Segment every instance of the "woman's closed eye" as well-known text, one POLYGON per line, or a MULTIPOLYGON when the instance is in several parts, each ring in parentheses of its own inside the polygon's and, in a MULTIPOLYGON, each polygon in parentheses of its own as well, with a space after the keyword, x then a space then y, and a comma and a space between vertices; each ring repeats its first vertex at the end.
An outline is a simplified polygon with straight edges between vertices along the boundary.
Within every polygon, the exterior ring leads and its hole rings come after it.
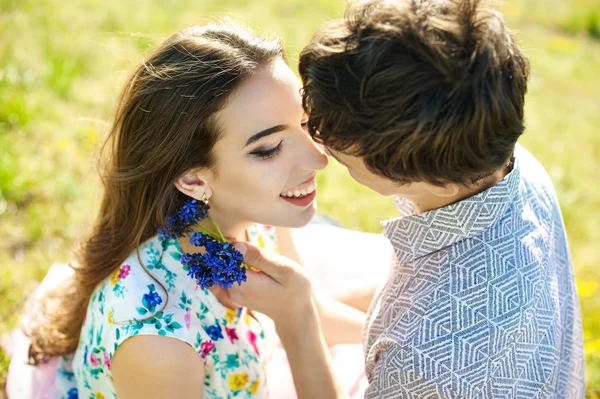
POLYGON ((249 154, 259 157, 261 159, 265 160, 270 159, 276 156, 281 152, 283 140, 282 139, 277 146, 269 149, 264 149, 254 151, 249 154))

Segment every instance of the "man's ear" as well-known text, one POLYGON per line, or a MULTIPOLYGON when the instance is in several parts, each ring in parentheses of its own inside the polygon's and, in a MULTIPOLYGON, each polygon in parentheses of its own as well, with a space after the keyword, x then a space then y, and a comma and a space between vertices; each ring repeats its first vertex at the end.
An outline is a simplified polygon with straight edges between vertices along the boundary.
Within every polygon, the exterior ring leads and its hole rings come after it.
POLYGON ((212 195, 212 191, 210 186, 207 182, 210 178, 209 173, 196 170, 190 170, 178 178, 175 183, 176 188, 184 194, 188 196, 201 201, 204 197, 209 199, 212 195))
POLYGON ((434 195, 440 197, 453 197, 457 195, 460 189, 460 187, 456 184, 450 184, 450 183, 442 186, 438 186, 429 184, 427 185, 427 189, 434 195))

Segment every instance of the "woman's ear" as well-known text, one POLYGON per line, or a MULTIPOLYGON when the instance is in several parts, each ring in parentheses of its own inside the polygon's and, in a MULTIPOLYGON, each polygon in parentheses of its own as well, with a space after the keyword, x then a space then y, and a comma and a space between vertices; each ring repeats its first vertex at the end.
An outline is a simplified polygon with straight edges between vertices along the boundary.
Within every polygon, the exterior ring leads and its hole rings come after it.
POLYGON ((209 199, 212 195, 212 191, 207 181, 208 175, 197 170, 190 170, 177 179, 175 183, 177 189, 184 194, 190 197, 201 201, 205 198, 209 199))

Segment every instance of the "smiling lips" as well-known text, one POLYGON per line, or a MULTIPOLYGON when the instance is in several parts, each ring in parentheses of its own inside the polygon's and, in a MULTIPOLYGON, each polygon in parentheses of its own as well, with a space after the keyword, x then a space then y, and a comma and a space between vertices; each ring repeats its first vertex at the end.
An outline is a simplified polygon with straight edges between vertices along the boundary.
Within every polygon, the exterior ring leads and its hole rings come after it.
POLYGON ((299 206, 305 206, 310 204, 314 199, 316 195, 316 190, 317 184, 314 176, 308 180, 290 190, 283 192, 280 196, 282 199, 292 204, 299 206))

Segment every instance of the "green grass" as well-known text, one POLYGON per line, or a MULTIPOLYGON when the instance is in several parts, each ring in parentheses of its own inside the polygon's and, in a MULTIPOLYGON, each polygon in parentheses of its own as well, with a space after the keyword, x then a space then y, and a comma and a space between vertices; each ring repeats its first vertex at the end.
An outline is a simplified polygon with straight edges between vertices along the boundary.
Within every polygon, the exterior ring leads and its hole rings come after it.
MULTIPOLYGON (((99 190, 95 167, 98 145, 104 134, 106 121, 125 76, 149 48, 177 29, 227 15, 267 33, 276 33, 283 38, 293 63, 314 29, 325 20, 342 14, 344 2, 324 0, 268 0, 256 1, 226 0, 165 0, 141 3, 109 0, 48 1, 0 0, 0 169, 0 300, 0 335, 16 326, 23 301, 43 277, 50 264, 69 260, 73 241, 88 229, 97 205, 99 190)), ((600 255, 596 245, 600 240, 600 186, 596 183, 600 156, 600 83, 599 0, 523 0, 505 2, 500 5, 531 58, 533 66, 527 103, 527 131, 522 141, 546 166, 554 180, 566 223, 581 296, 586 344, 588 394, 592 397, 600 395, 600 320, 591 316, 599 313, 600 255)), ((394 216, 394 209, 389 199, 379 197, 350 180, 343 169, 334 163, 319 178, 320 187, 319 202, 321 211, 343 222, 346 226, 376 232, 380 231, 379 220, 394 216)), ((8 357, 0 350, 0 387, 8 364, 8 357)))

